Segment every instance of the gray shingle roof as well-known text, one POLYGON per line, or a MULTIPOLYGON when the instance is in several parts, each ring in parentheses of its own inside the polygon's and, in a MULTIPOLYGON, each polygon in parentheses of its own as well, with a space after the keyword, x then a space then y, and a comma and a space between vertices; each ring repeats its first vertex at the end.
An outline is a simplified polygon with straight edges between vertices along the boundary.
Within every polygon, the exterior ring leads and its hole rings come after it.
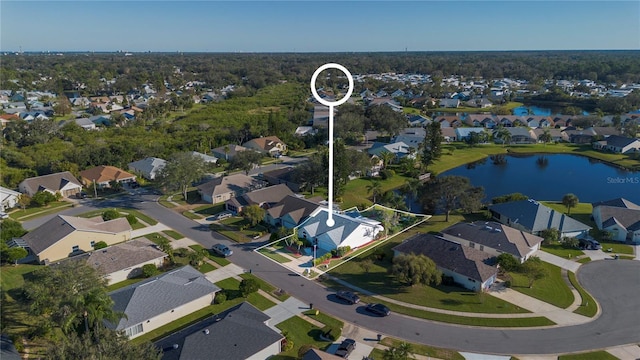
POLYGON ((315 202, 309 199, 300 198, 292 195, 288 195, 277 204, 267 210, 268 213, 272 218, 277 219, 289 214, 294 221, 299 222, 308 216, 320 206, 318 202, 315 202))
POLYGON ((607 137, 605 141, 606 141, 607 145, 623 148, 635 142, 636 142, 640 141, 638 139, 615 135, 610 135, 612 136, 607 137))
POLYGON ((235 197, 229 200, 231 202, 237 206, 261 205, 264 204, 275 204, 281 201, 287 196, 295 194, 284 184, 280 184, 246 193, 239 197, 235 197))
POLYGON ((629 231, 633 231, 640 230, 640 209, 626 208, 622 207, 608 206, 601 205, 600 208, 600 215, 603 223, 601 227, 606 228, 611 226, 617 224, 625 228, 629 231))
POLYGON ((155 247, 155 244, 145 238, 138 239, 112 246, 92 252, 89 256, 87 260, 88 265, 97 269, 101 274, 106 275, 118 271, 139 265, 145 262, 160 258, 164 258, 166 254, 155 247))
POLYGON ((149 157, 144 159, 129 163, 128 166, 136 171, 138 171, 146 175, 151 177, 155 176, 155 172, 156 172, 163 168, 166 164, 166 160, 158 158, 153 157, 149 157))
POLYGON ((585 231, 591 229, 591 227, 576 220, 566 215, 556 211, 536 201, 530 199, 491 205, 488 208, 493 212, 498 213, 502 216, 510 219, 512 223, 517 223, 523 226, 531 232, 536 233, 543 230, 553 228, 560 230, 563 233, 570 232, 585 231))
POLYGON ((489 265, 493 256, 484 252, 465 246, 453 241, 448 240, 440 236, 429 234, 416 234, 392 249, 407 254, 413 253, 417 255, 422 254, 433 260, 438 267, 449 270, 481 282, 485 281, 497 274, 497 267, 489 265))
POLYGON ((156 345, 164 351, 162 360, 207 360, 211 359, 238 360, 247 359, 273 344, 282 340, 283 336, 265 324, 270 318, 247 302, 244 302, 224 312, 205 319, 184 329, 158 341, 156 345), (173 344, 178 344, 178 348, 174 349, 173 344), (208 329, 208 334, 204 331, 208 329))
POLYGON ((442 236, 447 239, 455 241, 462 239, 478 244, 512 254, 517 258, 524 257, 530 252, 532 248, 543 241, 542 238, 510 227, 496 222, 491 222, 477 221, 473 223, 458 223, 442 230, 442 236))
POLYGON ((209 195, 215 198, 216 195, 226 194, 232 191, 237 197, 252 189, 260 187, 260 183, 251 177, 241 174, 236 174, 217 178, 196 187, 201 193, 209 195))
POLYGON ((612 199, 610 200, 593 203, 592 202, 592 207, 594 208, 601 205, 608 206, 618 207, 632 209, 639 209, 640 211, 640 206, 624 198, 615 198, 617 199, 612 199))
POLYGON ((221 289, 209 281, 206 277, 191 266, 188 265, 144 281, 117 290, 109 294, 114 302, 114 311, 123 312, 128 316, 120 320, 118 324, 106 324, 111 328, 118 330, 125 329, 171 310, 207 295, 211 294, 212 301, 214 294, 221 289))
POLYGON ((69 172, 65 170, 65 172, 56 173, 52 174, 29 178, 24 180, 23 183, 25 185, 35 193, 40 190, 44 190, 45 189, 54 192, 61 190, 64 186, 70 183, 77 185, 78 187, 82 187, 81 183, 69 172))

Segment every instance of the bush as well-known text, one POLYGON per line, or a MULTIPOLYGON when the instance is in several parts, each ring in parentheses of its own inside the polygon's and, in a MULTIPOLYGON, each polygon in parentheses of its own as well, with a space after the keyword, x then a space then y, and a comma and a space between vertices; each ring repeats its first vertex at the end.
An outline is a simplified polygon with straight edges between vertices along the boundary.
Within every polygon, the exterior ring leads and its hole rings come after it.
POLYGON ((561 245, 563 248, 570 249, 578 249, 580 244, 578 239, 574 237, 563 237, 561 241, 561 245))
POLYGON ((256 279, 250 278, 248 279, 243 279, 240 284, 239 289, 242 294, 242 296, 246 298, 249 294, 257 292, 259 289, 259 284, 256 279))
POLYGON ((127 220, 130 225, 133 225, 138 223, 138 220, 136 216, 132 214, 125 215, 127 220))
POLYGON ((521 265, 517 259, 510 254, 506 253, 502 253, 497 257, 497 261, 500 267, 506 271, 510 272, 513 271, 517 271, 520 269, 521 265))
POLYGON ((504 286, 507 288, 510 288, 512 284, 511 285, 511 280, 507 280, 504 282, 504 286))
POLYGON ((32 203, 34 203, 38 206, 43 206, 47 205, 52 202, 56 201, 57 197, 53 194, 47 191, 39 191, 35 193, 31 199, 32 203))
POLYGON ((119 218, 122 215, 115 209, 107 209, 109 210, 105 210, 102 214, 102 217, 104 221, 107 221, 119 218))
POLYGON ((227 299, 227 295, 222 291, 221 291, 216 294, 214 301, 215 304, 223 304, 227 299))
POLYGON ((338 247, 337 250, 337 255, 338 257, 342 257, 346 255, 351 249, 350 246, 344 246, 342 247, 338 247))
POLYGON ((107 243, 104 241, 100 241, 94 244, 94 249, 97 250, 102 249, 108 247, 107 243))
POLYGON ((395 170, 385 169, 381 171, 380 170, 380 175, 383 180, 385 180, 391 178, 395 175, 395 170))
POLYGON ((333 327, 329 326, 326 326, 321 329, 323 337, 331 341, 335 341, 337 337, 338 333, 338 330, 333 327))
POLYGON ((153 276, 159 273, 159 271, 155 264, 146 264, 142 266, 142 271, 143 277, 148 278, 153 276))

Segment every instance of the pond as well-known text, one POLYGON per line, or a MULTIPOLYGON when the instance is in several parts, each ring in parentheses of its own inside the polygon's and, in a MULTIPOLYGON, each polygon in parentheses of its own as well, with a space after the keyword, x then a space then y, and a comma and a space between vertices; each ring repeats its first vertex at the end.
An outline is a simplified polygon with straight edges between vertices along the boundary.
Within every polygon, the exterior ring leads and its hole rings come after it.
POLYGON ((470 178, 472 185, 484 187, 487 202, 497 196, 518 192, 537 200, 560 201, 565 194, 572 193, 579 197, 580 202, 594 202, 623 197, 635 203, 640 205, 640 172, 633 172, 606 164, 597 160, 575 155, 561 154, 531 154, 529 155, 510 155, 504 156, 504 163, 496 164, 489 158, 482 161, 461 166, 445 172, 440 175, 456 175, 470 178))
MULTIPOLYGON (((563 107, 548 108, 544 108, 536 106, 521 106, 513 109, 512 111, 513 115, 520 116, 532 115, 539 116, 546 116, 562 114, 563 107)), ((583 110, 582 115, 589 115, 589 112, 583 110)))

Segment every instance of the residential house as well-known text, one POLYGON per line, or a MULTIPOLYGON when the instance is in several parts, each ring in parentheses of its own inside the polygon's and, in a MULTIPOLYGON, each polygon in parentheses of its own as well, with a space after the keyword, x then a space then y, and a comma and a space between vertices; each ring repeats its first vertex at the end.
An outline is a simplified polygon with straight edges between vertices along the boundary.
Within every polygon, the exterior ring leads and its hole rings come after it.
POLYGON ((110 188, 113 181, 121 183, 136 182, 136 176, 118 168, 117 167, 101 165, 96 167, 85 170, 80 172, 80 178, 83 184, 87 187, 93 184, 100 188, 110 188))
MULTIPOLYGON (((510 144, 514 144, 533 143, 537 140, 532 137, 532 136, 528 128, 522 127, 507 127, 503 128, 511 134, 510 144)), ((502 143, 505 141, 498 136, 496 136, 497 132, 498 131, 494 131, 494 141, 497 143, 502 143)))
POLYGON ((0 186, 0 211, 4 212, 9 209, 16 207, 18 203, 19 198, 21 194, 20 193, 0 186))
POLYGON ((523 231, 518 229, 494 222, 477 221, 472 223, 457 223, 441 231, 441 236, 445 239, 462 244, 462 245, 477 249, 493 256, 498 256, 502 253, 509 253, 522 263, 538 251, 543 240, 541 237, 523 231))
POLYGON ((458 108, 460 105, 460 100, 458 99, 440 99, 438 100, 439 104, 439 107, 448 108, 458 108))
POLYGON ((24 179, 18 186, 21 193, 26 194, 31 197, 39 191, 46 191, 54 194, 58 193, 64 197, 70 197, 82 191, 82 185, 70 172, 66 171, 57 173, 35 177, 24 179))
POLYGON ((416 127, 424 127, 430 123, 431 121, 432 120, 427 117, 420 115, 415 114, 413 115, 408 116, 407 121, 408 119, 409 126, 416 127))
POLYGON ((495 255, 479 250, 445 238, 441 236, 430 234, 416 234, 393 248, 394 256, 401 254, 410 254, 423 255, 431 259, 444 276, 452 277, 454 282, 472 291, 486 291, 496 279, 498 270, 495 265, 495 255))
POLYGON ((513 127, 519 118, 518 116, 510 115, 500 115, 502 116, 497 116, 497 124, 495 125, 499 125, 505 127, 513 127))
POLYGON ((276 136, 267 136, 269 137, 264 137, 253 139, 243 144, 244 148, 252 149, 267 155, 272 156, 278 156, 287 153, 287 145, 283 142, 276 136))
POLYGON ((140 174, 144 178, 150 180, 154 180, 159 172, 166 166, 166 160, 154 157, 147 157, 147 158, 133 162, 128 164, 129 170, 140 174))
POLYGON ((66 121, 62 122, 62 126, 68 124, 66 123, 72 122, 86 130, 95 130, 97 129, 96 124, 89 119, 90 118, 77 118, 75 119, 70 121, 66 121))
POLYGON ((357 218, 333 212, 334 227, 326 224, 329 214, 327 208, 317 208, 310 216, 298 229, 298 237, 303 238, 310 242, 317 242, 318 248, 327 252, 342 247, 348 246, 352 249, 360 247, 376 239, 377 235, 384 230, 380 222, 371 219, 363 218, 357 218))
POLYGON ((445 116, 438 116, 434 118, 434 121, 440 123, 440 127, 443 128, 453 128, 457 127, 462 126, 462 122, 458 116, 452 115, 447 115, 445 116))
POLYGON ((303 222, 315 211, 320 207, 320 203, 323 199, 319 197, 307 199, 293 195, 289 195, 276 204, 267 209, 265 216, 265 221, 274 227, 284 227, 290 230, 303 222))
POLYGON ((142 267, 148 264, 152 264, 158 267, 162 266, 167 255, 162 251, 152 242, 143 237, 90 252, 86 256, 86 263, 97 270, 107 280, 109 284, 113 284, 142 275, 142 267))
POLYGON ((421 128, 406 128, 403 130, 396 136, 392 140, 393 143, 403 143, 407 145, 412 148, 417 150, 421 145, 423 143, 426 136, 426 129, 419 127, 421 128))
POLYGON ((456 137, 456 141, 468 141, 470 138, 472 133, 484 134, 484 128, 474 128, 476 127, 469 128, 457 127, 459 128, 455 128, 456 137))
POLYGON ((0 114, 0 127, 4 128, 9 122, 13 121, 20 120, 20 117, 16 114, 8 114, 4 113, 6 114, 0 114))
POLYGON ((338 356, 318 349, 312 348, 311 348, 306 352, 304 353, 301 359, 302 360, 340 360, 344 358, 338 356))
POLYGON ((109 293, 114 302, 113 311, 125 313, 126 317, 121 318, 117 323, 106 322, 105 326, 118 331, 122 331, 129 339, 133 339, 212 304, 216 293, 221 289, 213 284, 201 273, 192 267, 188 265, 183 267, 143 281, 128 286, 109 293))
MULTIPOLYGON (((329 120, 329 112, 330 110, 328 106, 316 104, 314 107, 312 122, 312 126, 316 128, 327 128, 329 120)), ((334 113, 336 111, 334 108, 334 113)))
POLYGON ((456 137, 455 128, 447 127, 443 128, 441 128, 441 133, 445 142, 448 142, 455 141, 456 137))
POLYGON ((502 224, 531 233, 538 236, 542 230, 554 228, 559 230, 562 237, 582 237, 587 235, 591 227, 576 220, 567 215, 552 209, 532 199, 489 205, 489 209, 493 218, 502 224))
POLYGON ((317 129, 316 129, 312 126, 301 126, 297 127, 294 133, 295 136, 303 137, 306 136, 312 136, 316 134, 317 134, 317 129))
POLYGON ((623 154, 640 152, 640 140, 636 138, 632 138, 621 136, 615 135, 611 135, 603 140, 594 142, 593 144, 593 148, 598 150, 605 151, 609 151, 615 153, 621 153, 623 154))
POLYGON ((569 115, 563 115, 559 116, 555 116, 552 120, 554 124, 554 127, 559 128, 561 129, 571 125, 571 123, 573 119, 573 117, 569 115))
POLYGON ((398 142, 390 144, 376 142, 367 150, 369 155, 374 155, 382 159, 381 153, 388 152, 394 154, 396 161, 402 158, 407 156, 411 158, 415 158, 415 152, 406 144, 402 142, 398 142))
POLYGON ((126 218, 121 218, 105 221, 99 216, 91 219, 61 215, 57 215, 37 228, 27 233, 21 239, 30 254, 34 255, 38 262, 47 263, 52 262, 85 252, 92 251, 95 243, 102 241, 110 245, 126 241, 131 239, 131 227, 126 218))
POLYGON ((212 155, 219 159, 225 159, 226 161, 230 161, 240 152, 245 151, 248 149, 242 146, 233 144, 222 146, 211 150, 212 155))
POLYGON ((595 136, 602 139, 605 139, 613 135, 617 136, 621 136, 622 135, 620 131, 616 128, 611 126, 607 127, 591 127, 586 130, 594 130, 592 131, 596 134, 595 136))
POLYGON ((469 114, 465 120, 466 125, 477 127, 482 127, 490 129, 496 127, 496 121, 493 115, 473 114, 469 114))
POLYGON ((193 156, 201 158, 205 163, 205 164, 212 165, 217 163, 218 158, 198 152, 194 151, 192 151, 191 154, 193 156))
POLYGON ((283 335, 269 324, 270 317, 246 301, 227 310, 197 322, 160 340, 154 344, 163 351, 162 360, 206 360, 213 359, 236 360, 263 360, 279 354, 282 349, 281 345, 284 339, 283 335))
POLYGON ((595 140, 596 132, 592 128, 581 130, 583 129, 567 128, 564 131, 570 142, 576 144, 590 144, 595 140))
POLYGON ((540 136, 546 132, 550 132, 549 133, 551 137, 551 141, 554 142, 568 141, 568 136, 564 132, 559 129, 555 128, 537 128, 529 131, 532 138, 533 139, 539 142, 543 142, 540 140, 540 136))
POLYGON ((271 185, 285 184, 291 191, 296 192, 300 191, 301 184, 297 182, 294 178, 295 171, 293 167, 288 166, 265 172, 262 175, 262 179, 267 182, 271 185))
POLYGON ((93 122, 95 125, 100 126, 111 126, 111 115, 105 114, 100 114, 93 116, 89 117, 89 120, 93 122))
POLYGON ((224 202, 234 197, 243 195, 243 194, 263 187, 263 183, 251 177, 241 174, 235 174, 223 177, 219 177, 197 186, 197 190, 204 202, 215 204, 224 202))
POLYGON ((241 214, 244 208, 248 206, 255 205, 267 209, 284 199, 286 196, 293 195, 293 192, 284 184, 277 185, 259 189, 242 194, 242 195, 233 197, 225 202, 225 209, 235 214, 241 214))
POLYGON ((593 205, 592 216, 598 228, 609 233, 613 241, 630 242, 637 244, 640 243, 640 206, 629 201, 623 198, 619 198, 611 200, 595 203, 593 205))
POLYGON ((374 98, 369 101, 367 105, 370 106, 387 106, 391 108, 393 110, 397 112, 402 112, 403 107, 395 100, 393 98, 389 97, 382 97, 378 98, 374 98))

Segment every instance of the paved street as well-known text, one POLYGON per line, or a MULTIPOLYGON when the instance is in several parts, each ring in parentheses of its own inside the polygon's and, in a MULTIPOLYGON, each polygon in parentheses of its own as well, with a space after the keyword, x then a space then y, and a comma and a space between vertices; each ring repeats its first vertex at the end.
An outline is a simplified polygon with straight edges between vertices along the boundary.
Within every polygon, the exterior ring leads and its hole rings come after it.
MULTIPOLYGON (((640 261, 595 261, 582 265, 578 274, 579 281, 598 301, 602 308, 602 315, 595 320, 586 324, 542 329, 514 329, 476 328, 432 322, 396 314, 383 318, 369 316, 362 305, 350 306, 333 301, 332 293, 315 282, 307 279, 252 251, 258 244, 238 244, 231 242, 221 235, 210 231, 207 226, 179 215, 155 202, 149 194, 135 198, 130 205, 207 248, 217 242, 225 243, 235 251, 230 260, 243 269, 252 269, 253 273, 299 299, 303 303, 313 303, 315 308, 340 318, 347 322, 376 333, 402 338, 413 342, 470 352, 511 355, 516 354, 554 354, 612 347, 640 342, 640 288, 637 275, 640 271, 640 261)), ((85 207, 66 210, 79 213, 91 210, 85 207)), ((106 204, 100 203, 100 209, 106 204)), ((117 202, 123 204, 122 199, 117 202)))

